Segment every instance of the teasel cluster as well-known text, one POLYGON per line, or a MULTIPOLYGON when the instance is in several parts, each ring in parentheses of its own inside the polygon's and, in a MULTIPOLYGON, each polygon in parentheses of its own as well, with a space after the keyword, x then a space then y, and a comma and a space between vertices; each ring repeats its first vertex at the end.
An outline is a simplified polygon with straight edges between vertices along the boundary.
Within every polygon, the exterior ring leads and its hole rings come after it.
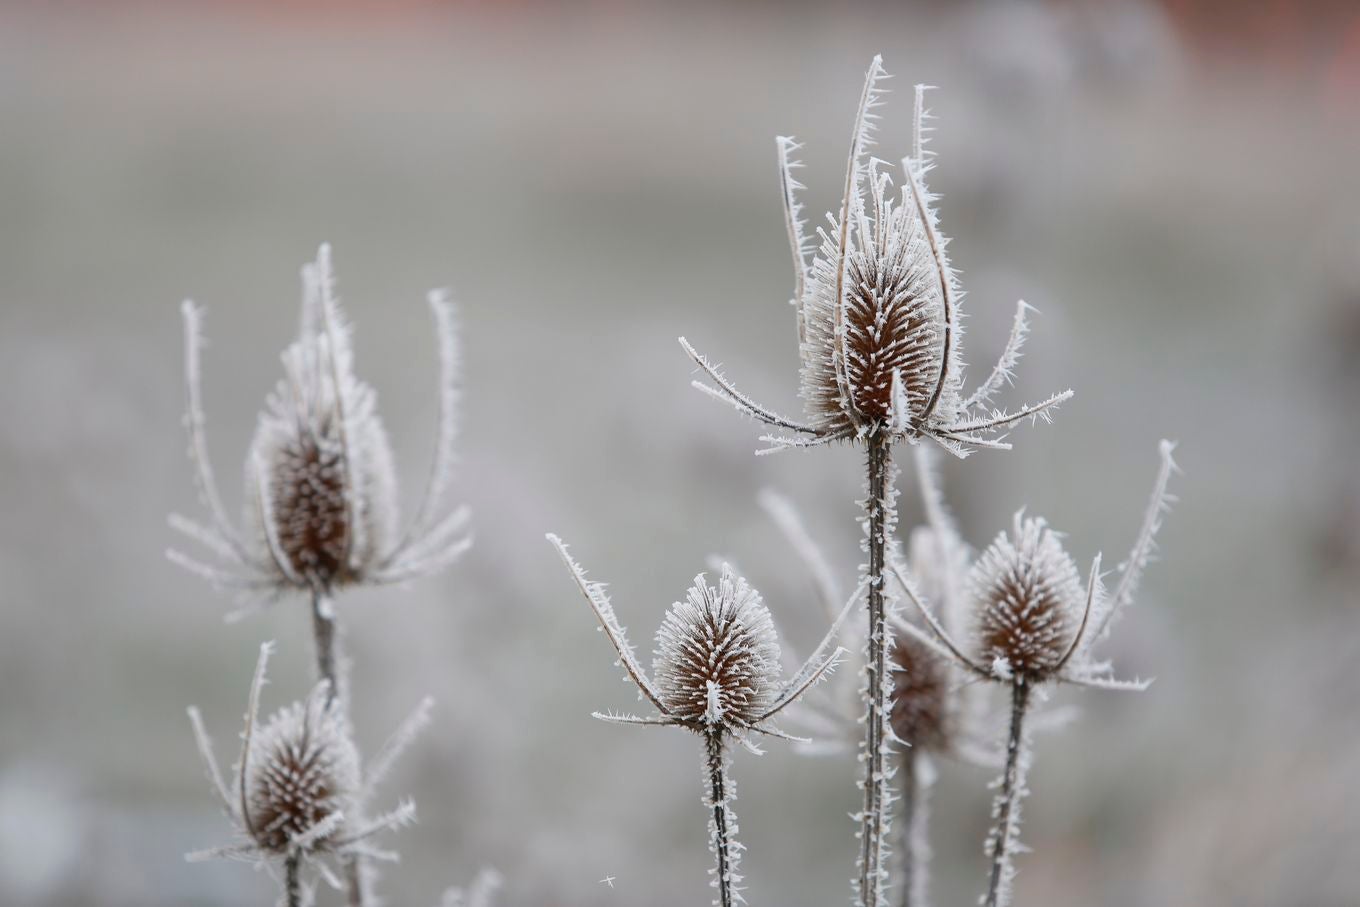
POLYGON ((366 861, 396 857, 370 843, 378 834, 414 820, 414 806, 408 803, 365 824, 366 800, 397 754, 427 722, 431 703, 425 702, 363 769, 349 715, 349 696, 334 597, 352 586, 402 583, 439 572, 470 547, 467 509, 446 503, 455 460, 457 352, 453 306, 442 290, 429 293, 440 363, 439 411, 435 450, 425 492, 410 523, 401 528, 392 451, 373 389, 355 375, 350 328, 337 299, 329 246, 322 245, 315 260, 302 268, 303 292, 298 336, 281 355, 284 376, 266 400, 245 462, 244 517, 239 526, 228 515, 217 485, 207 446, 201 386, 202 313, 191 301, 183 303, 189 451, 207 522, 171 515, 171 526, 205 549, 206 558, 170 549, 170 560, 244 600, 231 619, 298 593, 310 602, 318 682, 310 695, 257 726, 258 705, 269 647, 263 649, 252 688, 241 755, 231 796, 214 761, 200 715, 191 709, 191 718, 212 782, 242 840, 192 857, 221 856, 253 859, 277 871, 287 907, 311 902, 313 891, 308 870, 344 889, 350 907, 374 904, 366 861))
POLYGON ((791 678, 783 679, 780 647, 770 612, 758 592, 724 563, 716 586, 710 585, 704 573, 696 576, 684 599, 671 605, 656 634, 655 655, 650 675, 644 670, 606 594, 604 583, 590 580, 558 536, 547 536, 587 601, 626 674, 655 713, 642 716, 611 711, 594 713, 595 718, 616 723, 680 727, 701 736, 704 751, 703 770, 710 848, 714 858, 711 886, 717 890, 714 907, 727 907, 744 902, 740 861, 742 852, 733 805, 737 791, 730 774, 730 742, 734 742, 759 755, 756 734, 799 741, 773 724, 774 720, 833 670, 844 650, 832 647, 837 633, 860 596, 860 588, 843 607, 820 644, 791 678))
POLYGON ((1012 411, 991 408, 992 397, 1010 381, 1028 329, 1028 306, 1018 304, 1009 341, 986 379, 972 392, 964 391, 960 302, 962 296, 926 177, 932 169, 923 86, 916 88, 912 153, 902 159, 896 189, 891 168, 871 154, 888 76, 876 56, 866 76, 853 125, 842 200, 813 239, 807 233, 794 173, 801 165, 793 157, 800 146, 791 138, 777 138, 780 185, 794 268, 794 306, 801 362, 800 391, 806 414, 802 421, 782 416, 744 394, 683 337, 679 341, 709 381, 695 380, 695 387, 771 428, 761 453, 846 442, 864 447, 866 455, 863 580, 868 585, 863 679, 862 807, 857 815, 859 850, 854 888, 859 906, 882 907, 889 876, 894 741, 891 733, 889 703, 892 695, 893 641, 888 619, 894 603, 886 581, 896 502, 894 444, 930 442, 961 458, 980 448, 1009 449, 1005 434, 1019 422, 1049 419, 1055 407, 1072 396, 1069 390, 1012 411))

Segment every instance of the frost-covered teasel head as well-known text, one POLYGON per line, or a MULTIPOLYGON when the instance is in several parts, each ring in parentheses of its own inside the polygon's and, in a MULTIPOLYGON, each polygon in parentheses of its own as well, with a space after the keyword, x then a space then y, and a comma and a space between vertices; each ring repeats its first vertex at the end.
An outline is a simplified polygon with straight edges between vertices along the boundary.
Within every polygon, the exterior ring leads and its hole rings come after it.
POLYGON ((794 259, 794 299, 802 363, 801 386, 807 421, 784 418, 739 392, 716 367, 681 338, 681 343, 714 385, 695 382, 695 386, 781 432, 761 438, 774 449, 856 440, 883 433, 913 442, 928 438, 960 457, 979 447, 1006 448, 1004 432, 1023 419, 1048 418, 1053 407, 1072 395, 1069 390, 1011 412, 990 408, 991 397, 1011 380, 1028 329, 1026 304, 1019 302, 1008 344, 987 378, 971 393, 964 392, 959 302, 963 294, 950 265, 932 194, 924 181, 932 166, 926 144, 925 86, 917 86, 913 148, 896 177, 886 163, 870 156, 887 74, 876 56, 867 75, 855 120, 841 204, 817 230, 816 241, 807 234, 793 171, 802 165, 792 158, 800 146, 791 138, 778 138, 779 169, 786 224, 794 259))
POLYGON ((1174 445, 1164 440, 1160 446, 1161 462, 1151 500, 1132 551, 1122 566, 1113 593, 1103 586, 1098 553, 1084 581, 1060 536, 1043 519, 1016 514, 1011 531, 1001 533, 975 562, 969 574, 966 595, 972 615, 971 639, 959 643, 931 612, 920 593, 904 575, 901 579, 931 631, 913 631, 916 641, 950 657, 970 671, 985 678, 1028 686, 1054 681, 1114 689, 1145 688, 1147 683, 1114 680, 1109 664, 1093 658, 1092 648, 1104 637, 1117 614, 1131 603, 1136 586, 1155 548, 1155 535, 1172 500, 1166 489, 1175 466, 1172 456, 1174 445))
MULTIPOLYGON (((230 787, 223 778, 198 709, 188 709, 201 755, 214 790, 237 831, 238 841, 224 847, 188 854, 190 860, 218 858, 242 859, 272 864, 299 858, 315 861, 355 854, 384 858, 392 855, 372 848, 370 840, 383 831, 401 827, 414 819, 414 806, 409 801, 374 819, 365 819, 365 804, 374 788, 389 771, 395 758, 426 722, 431 703, 423 702, 374 759, 367 773, 361 772, 358 754, 340 702, 328 694, 326 682, 320 683, 306 700, 283 707, 262 723, 259 719, 260 698, 272 643, 262 645, 249 698, 241 751, 230 787)), ((324 875, 331 875, 323 863, 317 863, 324 875)))
POLYGON ((759 724, 776 701, 782 687, 780 652, 771 615, 756 590, 724 563, 717 587, 710 586, 703 574, 697 575, 684 600, 671 605, 657 633, 653 675, 662 705, 677 723, 693 727, 733 724, 744 729, 759 724))
POLYGON ((696 577, 684 600, 671 605, 657 634, 652 676, 644 671, 614 613, 602 583, 590 581, 558 537, 548 536, 579 586, 618 655, 619 662, 644 698, 657 712, 651 717, 598 712, 595 717, 618 722, 682 727, 701 733, 715 731, 730 734, 752 749, 748 731, 787 737, 770 722, 833 668, 844 650, 832 648, 833 639, 858 597, 852 597, 818 647, 791 679, 782 678, 779 647, 770 613, 756 591, 724 564, 717 586, 709 585, 703 573, 696 577))
POLYGON ((245 532, 239 532, 228 519, 216 486, 206 447, 200 389, 201 313, 191 302, 184 305, 190 453, 197 470, 198 485, 211 521, 205 525, 174 515, 171 525, 203 545, 220 562, 214 566, 172 550, 171 559, 219 585, 261 593, 298 589, 324 593, 348 584, 398 582, 440 570, 468 547, 466 508, 443 508, 453 463, 456 356, 452 306, 443 293, 430 293, 441 361, 439 429, 431 477, 415 518, 404 532, 398 529, 397 485, 388 437, 378 414, 374 390, 354 374, 350 328, 338 305, 328 247, 322 246, 315 261, 303 268, 303 297, 299 336, 282 355, 284 377, 268 397, 247 457, 245 472, 245 532))

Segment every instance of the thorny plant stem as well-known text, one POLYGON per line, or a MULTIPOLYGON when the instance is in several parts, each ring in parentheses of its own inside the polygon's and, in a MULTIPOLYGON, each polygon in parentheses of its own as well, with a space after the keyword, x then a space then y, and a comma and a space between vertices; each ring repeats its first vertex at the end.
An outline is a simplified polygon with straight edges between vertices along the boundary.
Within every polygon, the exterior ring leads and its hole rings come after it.
MULTIPOLYGON (((318 674, 320 679, 328 683, 328 705, 340 698, 342 708, 347 707, 342 695, 338 666, 340 660, 337 621, 332 600, 324 590, 318 588, 313 591, 312 610, 318 674)), ((346 857, 344 868, 347 907, 363 907, 366 903, 366 889, 363 868, 359 856, 346 857)))
POLYGON ((1023 723, 1028 702, 1029 686, 1017 679, 1012 686, 1012 705, 1007 750, 1007 758, 996 820, 989 846, 992 861, 988 891, 985 900, 986 907, 998 907, 1006 866, 1010 858, 1010 850, 1014 843, 1013 819, 1017 806, 1020 784, 1019 778, 1020 764, 1023 754, 1023 723))
POLYGON ((301 855, 294 852, 285 859, 285 894, 287 907, 301 907, 302 902, 300 873, 301 855))
POLYGON ((888 646, 885 631, 885 557, 891 460, 891 438, 885 430, 879 430, 869 436, 867 461, 868 485, 867 513, 868 585, 868 648, 865 671, 866 725, 864 751, 863 809, 861 819, 861 847, 859 863, 859 900, 863 907, 880 907, 887 846, 884 840, 888 777, 885 762, 887 708, 885 683, 888 646))
POLYGON ((923 907, 916 898, 916 889, 920 883, 918 877, 920 863, 916 848, 918 840, 918 808, 924 817, 924 803, 919 802, 925 795, 918 778, 917 756, 914 748, 904 747, 899 754, 897 778, 899 782, 901 807, 899 817, 899 864, 901 868, 899 907, 923 907))
POLYGON ((715 850, 717 883, 720 895, 720 907, 732 907, 734 900, 732 869, 732 849, 735 843, 731 840, 728 824, 728 794, 723 762, 724 756, 724 744, 721 728, 713 727, 706 733, 705 740, 712 812, 713 845, 715 850))

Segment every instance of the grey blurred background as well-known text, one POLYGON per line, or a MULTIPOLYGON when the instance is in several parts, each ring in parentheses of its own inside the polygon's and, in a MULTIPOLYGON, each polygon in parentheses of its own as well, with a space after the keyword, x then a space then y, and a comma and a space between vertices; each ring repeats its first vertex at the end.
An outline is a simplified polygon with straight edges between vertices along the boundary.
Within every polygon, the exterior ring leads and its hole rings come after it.
MULTIPOLYGON (((180 299, 207 307, 205 377, 210 441, 230 506, 239 504, 239 463, 296 321, 299 265, 332 241, 362 376, 377 387, 411 506, 433 447, 436 364, 423 291, 449 284, 462 304, 466 386, 458 492, 475 508, 476 550, 439 578, 343 598, 361 744, 374 747, 424 693, 438 698, 435 724, 387 785, 386 799, 415 795, 422 822, 394 839, 405 859, 381 884, 391 904, 424 905, 486 864, 506 875, 505 904, 696 904, 708 898, 698 743, 681 735, 601 725, 588 712, 635 702, 542 533, 558 531, 600 580, 641 644, 712 552, 736 558, 803 652, 822 623, 808 583, 754 503, 762 486, 789 493, 846 576, 858 561, 859 454, 844 448, 755 459, 755 428, 687 387, 691 368, 674 339, 684 332, 759 400, 797 411, 791 280, 774 173, 774 134, 805 138, 810 214, 834 205, 857 91, 873 52, 898 76, 882 134, 886 158, 907 147, 912 82, 934 83, 943 222, 969 294, 966 354, 977 374, 995 358, 1019 296, 1041 309, 1012 401, 1075 387, 1054 426, 1018 430, 1016 450, 948 466, 948 492, 971 543, 982 545, 1025 503, 1068 532, 1078 561, 1128 550, 1155 470, 1158 438, 1178 438, 1183 475, 1158 562, 1110 648, 1122 674, 1158 677, 1145 695, 1063 694, 1081 719, 1039 740, 1018 885, 1020 905, 1355 905, 1360 884, 1360 468, 1360 115, 1360 18, 1348 4, 1175 3, 681 6, 388 3, 33 4, 0 6, 0 902, 18 905, 222 905, 270 903, 268 878, 236 864, 185 865, 181 853, 225 841, 183 710, 199 704, 228 763, 259 640, 280 640, 269 709, 306 691, 312 654, 302 602, 226 626, 231 601, 165 562, 167 511, 197 512, 181 427, 180 299)), ((777 745, 735 758, 752 904, 845 903, 853 864, 854 760, 810 760, 777 745)), ((947 764, 935 799, 936 902, 971 903, 981 887, 990 772, 947 764)), ((920 519, 908 474, 901 521, 920 519)))

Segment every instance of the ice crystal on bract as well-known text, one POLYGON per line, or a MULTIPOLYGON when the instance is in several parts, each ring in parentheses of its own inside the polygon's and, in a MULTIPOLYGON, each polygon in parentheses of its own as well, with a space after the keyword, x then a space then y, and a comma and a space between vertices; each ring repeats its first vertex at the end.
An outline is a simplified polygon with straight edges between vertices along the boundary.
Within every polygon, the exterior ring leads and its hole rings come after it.
POLYGON ((1028 329, 1026 303, 1019 302, 1008 344, 987 379, 970 394, 964 394, 959 301, 963 295, 946 253, 948 241, 940 232, 935 196, 926 187, 925 178, 932 168, 925 146, 925 86, 917 86, 914 148, 901 164, 900 189, 884 162, 869 156, 887 75, 876 56, 866 77, 853 130, 842 203, 817 230, 817 243, 807 236, 793 171, 802 165, 792 157, 800 146, 790 137, 777 139, 781 188, 795 272, 794 304, 802 363, 800 385, 808 422, 784 418, 741 393, 682 337, 681 344, 716 386, 695 382, 696 387, 779 430, 794 434, 762 437, 774 449, 860 439, 882 432, 913 442, 929 437, 959 457, 978 447, 1005 448, 1004 432, 1025 418, 1048 418, 1051 409, 1071 395, 1068 390, 1013 412, 990 409, 991 397, 1010 381, 1028 329))
POLYGON ((428 296, 437 329, 441 368, 439 425, 432 473, 415 519, 403 535, 398 528, 397 486, 390 443, 377 411, 375 391, 354 375, 350 330, 336 299, 329 247, 322 246, 315 262, 303 268, 303 297, 299 336, 283 354, 284 377, 266 400, 245 466, 246 532, 239 533, 227 516, 217 489, 206 446, 200 388, 201 314, 191 302, 184 305, 190 446, 200 492, 211 519, 207 526, 173 515, 172 525, 207 548, 222 563, 218 567, 171 550, 172 560, 219 585, 262 593, 301 589, 325 595, 348 584, 400 582, 439 571, 469 547, 465 507, 441 512, 453 464, 456 357, 452 303, 439 291, 428 296))
MULTIPOLYGON (((362 773, 352 734, 339 701, 328 695, 327 683, 320 683, 306 700, 283 707, 262 724, 257 716, 272 644, 263 644, 251 688, 239 761, 230 788, 219 769, 198 709, 188 709, 201 755, 218 799, 239 833, 241 841, 227 846, 189 854, 191 860, 223 858, 259 861, 269 865, 300 859, 315 861, 354 854, 386 859, 393 856, 372 847, 370 840, 383 831, 398 828, 414 820, 414 805, 408 801, 373 819, 364 819, 365 802, 400 752, 427 718, 430 703, 422 703, 374 760, 367 774, 362 773)), ((319 861, 318 868, 327 878, 333 878, 329 868, 319 861)))

